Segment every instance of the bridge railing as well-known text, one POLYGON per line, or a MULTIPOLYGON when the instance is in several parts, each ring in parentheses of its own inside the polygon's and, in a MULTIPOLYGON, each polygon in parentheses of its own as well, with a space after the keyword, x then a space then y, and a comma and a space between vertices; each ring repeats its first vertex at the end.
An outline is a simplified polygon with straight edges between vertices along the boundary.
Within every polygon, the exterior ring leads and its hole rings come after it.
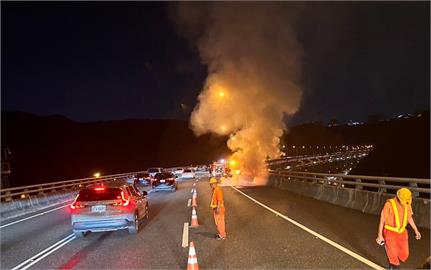
POLYGON ((281 176, 287 180, 298 180, 310 182, 318 184, 329 185, 345 188, 351 188, 361 190, 366 189, 369 191, 381 193, 395 193, 387 191, 389 190, 393 191, 406 186, 412 191, 414 197, 419 197, 422 193, 425 197, 429 197, 431 190, 430 188, 431 180, 422 178, 407 178, 393 177, 373 176, 353 175, 335 174, 304 172, 281 170, 271 170, 269 174, 281 176))
POLYGON ((282 164, 292 161, 313 160, 323 158, 328 158, 326 159, 337 157, 356 155, 368 154, 372 149, 366 148, 364 149, 358 149, 346 151, 340 151, 315 155, 290 156, 276 159, 267 160, 267 162, 266 162, 269 166, 273 165, 282 164))
POLYGON ((102 176, 98 178, 94 177, 77 179, 61 181, 39 184, 24 186, 9 188, 0 190, 0 197, 1 201, 10 201, 14 199, 23 199, 27 198, 32 195, 37 195, 46 194, 52 192, 60 191, 64 190, 65 191, 80 188, 86 185, 119 180, 123 180, 127 178, 143 172, 139 171, 137 172, 133 172, 117 174, 102 176))

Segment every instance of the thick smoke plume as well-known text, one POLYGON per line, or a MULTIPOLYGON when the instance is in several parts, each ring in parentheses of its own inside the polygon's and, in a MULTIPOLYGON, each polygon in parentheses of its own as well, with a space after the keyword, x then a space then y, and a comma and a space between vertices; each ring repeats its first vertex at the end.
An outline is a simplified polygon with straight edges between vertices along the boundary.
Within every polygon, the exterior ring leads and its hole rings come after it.
POLYGON ((204 88, 199 96, 199 101, 191 116, 191 127, 197 135, 211 132, 222 135, 231 135, 227 143, 233 153, 232 157, 237 163, 242 177, 257 184, 266 182, 267 171, 264 159, 280 157, 279 147, 280 137, 286 127, 283 121, 285 114, 292 115, 298 110, 301 98, 301 90, 298 85, 301 51, 291 26, 294 14, 289 3, 237 3, 215 2, 210 4, 182 3, 176 7, 176 26, 193 42, 197 45, 202 60, 208 67, 208 75, 204 88))

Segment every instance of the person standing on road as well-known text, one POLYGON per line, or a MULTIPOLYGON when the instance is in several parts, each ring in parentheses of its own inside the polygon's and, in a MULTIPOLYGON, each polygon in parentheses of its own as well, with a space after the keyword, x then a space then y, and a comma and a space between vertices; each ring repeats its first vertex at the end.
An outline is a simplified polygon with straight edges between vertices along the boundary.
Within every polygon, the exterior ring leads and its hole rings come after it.
POLYGON ((211 177, 209 182, 213 192, 210 205, 213 211, 214 220, 217 227, 218 233, 216 236, 217 241, 218 240, 225 240, 226 238, 225 225, 225 211, 223 191, 222 190, 218 185, 217 179, 213 177, 211 177))
POLYGON ((405 262, 409 256, 408 235, 406 227, 408 222, 415 232, 415 237, 418 241, 421 237, 421 236, 412 217, 413 213, 411 205, 412 203, 412 198, 411 191, 406 188, 402 188, 397 191, 395 198, 387 200, 381 212, 381 214, 376 241, 380 245, 385 245, 386 252, 389 262, 389 269, 396 269, 400 266, 400 261, 405 262))

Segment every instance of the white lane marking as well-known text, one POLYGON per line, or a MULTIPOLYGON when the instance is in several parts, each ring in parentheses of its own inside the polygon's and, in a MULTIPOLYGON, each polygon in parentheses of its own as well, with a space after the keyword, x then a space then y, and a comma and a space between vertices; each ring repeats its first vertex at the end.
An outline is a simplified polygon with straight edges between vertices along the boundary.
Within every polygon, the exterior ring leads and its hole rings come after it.
POLYGON ((193 187, 191 190, 191 193, 195 192, 194 191, 193 187))
POLYGON ((0 229, 6 227, 19 223, 23 221, 25 221, 35 217, 41 216, 46 214, 69 206, 69 203, 60 207, 55 208, 41 213, 36 214, 32 216, 27 217, 13 222, 6 224, 0 226, 0 229))
POLYGON ((12 270, 16 270, 21 269, 19 270, 24 270, 30 267, 38 262, 44 258, 75 239, 77 237, 73 234, 71 234, 54 244, 35 255, 23 262, 13 268, 12 269, 12 270))
POLYGON ((193 183, 193 186, 196 186, 196 183, 193 183))
POLYGON ((352 251, 329 239, 312 230, 307 227, 288 217, 275 210, 256 200, 250 196, 239 190, 233 186, 230 186, 235 190, 249 199, 258 204, 269 211, 304 230, 325 242, 340 250, 358 260, 362 262, 375 269, 384 270, 385 268, 371 261, 352 251))
POLYGON ((182 245, 183 248, 187 247, 188 245, 189 226, 189 223, 187 222, 185 222, 183 228, 182 245))
POLYGON ((191 199, 188 199, 188 201, 187 206, 190 207, 191 205, 191 199))

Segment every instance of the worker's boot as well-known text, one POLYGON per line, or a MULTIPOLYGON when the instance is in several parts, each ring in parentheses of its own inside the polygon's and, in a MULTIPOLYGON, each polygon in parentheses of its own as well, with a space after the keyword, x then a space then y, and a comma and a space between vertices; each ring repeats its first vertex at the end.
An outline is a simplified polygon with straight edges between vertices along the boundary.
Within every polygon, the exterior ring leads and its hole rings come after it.
POLYGON ((399 265, 397 265, 389 264, 388 269, 389 270, 399 269, 399 265))
POLYGON ((218 233, 216 236, 216 240, 225 240, 226 238, 225 237, 221 237, 218 233))

